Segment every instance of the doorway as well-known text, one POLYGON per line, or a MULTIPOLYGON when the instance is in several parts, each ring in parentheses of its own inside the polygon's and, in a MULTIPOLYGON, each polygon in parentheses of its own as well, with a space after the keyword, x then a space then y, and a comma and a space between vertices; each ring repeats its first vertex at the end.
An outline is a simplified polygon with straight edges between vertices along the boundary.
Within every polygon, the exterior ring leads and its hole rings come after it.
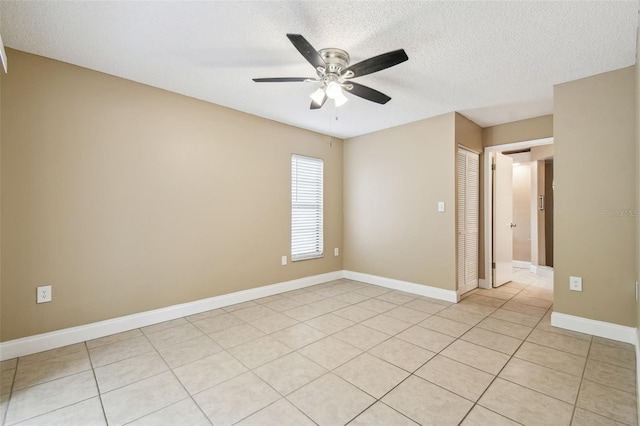
POLYGON ((553 279, 553 137, 528 141, 485 148, 483 169, 484 173, 484 233, 485 237, 484 252, 485 279, 480 281, 480 287, 485 288, 497 287, 514 279, 520 281, 522 276, 518 271, 553 279), (502 163, 501 171, 493 170, 495 162, 502 163))

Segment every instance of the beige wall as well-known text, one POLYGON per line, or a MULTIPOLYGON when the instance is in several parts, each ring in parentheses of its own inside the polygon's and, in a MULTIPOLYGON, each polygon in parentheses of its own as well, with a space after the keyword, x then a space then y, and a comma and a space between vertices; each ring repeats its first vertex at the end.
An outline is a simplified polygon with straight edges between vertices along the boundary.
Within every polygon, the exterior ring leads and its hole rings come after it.
POLYGON ((530 156, 530 160, 533 161, 549 159, 553 158, 554 148, 554 144, 549 144, 547 145, 543 145, 531 147, 530 156))
POLYGON ((2 272, 1 341, 92 322, 326 272, 343 269, 342 257, 333 257, 333 247, 342 247, 342 141, 336 139, 330 147, 328 137, 96 72, 8 49, 11 74, 2 76, 1 107, 2 272), (325 159, 325 258, 280 265, 281 256, 290 254, 290 157, 293 152, 325 159), (53 302, 35 305, 35 287, 46 284, 53 285, 53 302))
POLYGON ((348 270, 417 283, 452 290, 456 289, 455 248, 455 113, 445 115, 349 139, 344 142, 344 267, 348 270), (446 202, 446 212, 438 214, 437 207, 438 200, 446 202))
POLYGON ((555 189, 555 266, 554 311, 629 326, 636 326, 634 281, 636 276, 636 218, 626 212, 636 207, 635 75, 634 67, 630 67, 555 86, 554 91, 555 189), (583 277, 583 292, 571 292, 568 285, 570 275, 583 277))
POLYGON ((534 140, 543 138, 552 137, 554 129, 552 115, 547 115, 489 127, 483 129, 483 145, 486 147, 524 141, 534 140))
POLYGON ((527 162, 513 167, 513 223, 517 225, 513 230, 513 259, 526 262, 531 262, 531 166, 527 162))
POLYGON ((483 130, 480 126, 459 113, 455 113, 455 140, 458 145, 461 145, 475 152, 482 153, 483 149, 483 139, 482 141, 483 130))

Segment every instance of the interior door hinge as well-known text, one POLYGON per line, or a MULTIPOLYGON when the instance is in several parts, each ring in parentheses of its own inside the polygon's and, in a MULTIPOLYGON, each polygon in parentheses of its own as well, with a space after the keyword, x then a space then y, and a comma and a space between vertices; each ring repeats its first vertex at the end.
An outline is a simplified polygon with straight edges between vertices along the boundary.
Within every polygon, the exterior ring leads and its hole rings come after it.
POLYGON ((495 268, 496 267, 496 263, 494 262, 492 262, 492 268, 495 268))
POLYGON ((491 165, 491 169, 494 170, 496 170, 496 164, 495 163, 491 165))

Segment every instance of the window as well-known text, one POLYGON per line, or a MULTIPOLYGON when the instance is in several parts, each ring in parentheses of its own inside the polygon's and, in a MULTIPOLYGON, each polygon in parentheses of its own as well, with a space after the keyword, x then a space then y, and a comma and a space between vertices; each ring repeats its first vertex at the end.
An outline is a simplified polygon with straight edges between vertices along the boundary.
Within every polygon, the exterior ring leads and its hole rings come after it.
POLYGON ((323 160, 293 154, 291 164, 292 169, 291 228, 291 257, 292 261, 323 257, 323 160))

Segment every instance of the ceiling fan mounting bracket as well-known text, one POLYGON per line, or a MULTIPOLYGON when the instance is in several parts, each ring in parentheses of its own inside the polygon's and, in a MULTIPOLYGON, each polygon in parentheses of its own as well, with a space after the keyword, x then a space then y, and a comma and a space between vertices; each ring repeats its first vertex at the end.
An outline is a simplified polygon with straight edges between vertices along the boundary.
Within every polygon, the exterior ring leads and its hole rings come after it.
POLYGON ((349 64, 350 59, 349 54, 345 51, 341 49, 333 48, 328 48, 317 51, 327 66, 326 69, 326 73, 334 73, 339 75, 341 71, 347 68, 349 64))

